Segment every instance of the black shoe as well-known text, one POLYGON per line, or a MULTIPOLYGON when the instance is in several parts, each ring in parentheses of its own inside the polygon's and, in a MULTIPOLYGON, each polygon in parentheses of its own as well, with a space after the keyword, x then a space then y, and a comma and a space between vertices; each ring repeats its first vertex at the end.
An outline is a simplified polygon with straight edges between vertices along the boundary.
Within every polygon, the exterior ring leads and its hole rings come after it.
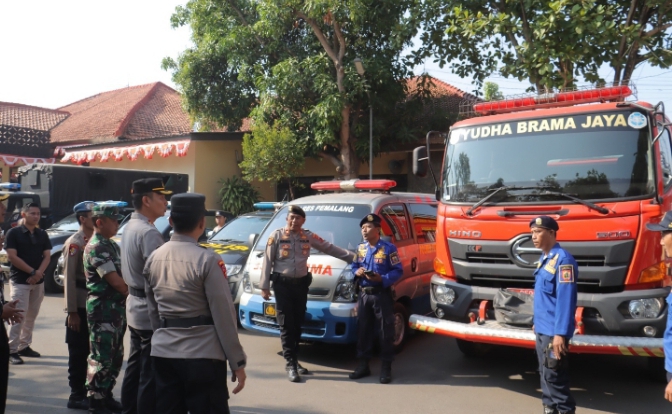
POLYGON ((111 411, 115 413, 121 413, 123 409, 123 407, 121 403, 115 399, 114 398, 112 394, 111 393, 105 398, 104 403, 105 407, 109 409, 111 411))
POLYGON ((299 373, 298 374, 298 369, 296 365, 293 365, 288 368, 288 378, 290 382, 300 382, 301 379, 299 373))
POLYGON ((543 408, 543 414, 558 414, 558 411, 555 409, 551 407, 544 405, 543 408))
POLYGON ((369 361, 365 359, 361 359, 359 365, 355 371, 349 374, 349 378, 354 380, 366 377, 370 375, 371 374, 368 362, 369 361))
POLYGON ((19 353, 10 353, 9 358, 9 360, 10 364, 15 365, 19 365, 24 363, 23 359, 20 357, 19 353))
POLYGON ((18 352, 20 356, 37 358, 42 356, 41 355, 41 354, 35 351, 29 346, 18 352))
POLYGON ((387 384, 391 382, 391 361, 382 361, 380 376, 380 383, 383 384, 387 384))
MULTIPOLYGON (((309 374, 309 370, 301 366, 301 364, 297 362, 296 364, 297 368, 297 372, 301 375, 304 375, 309 374)), ((289 361, 286 365, 286 371, 290 371, 289 370, 292 364, 289 361)))
POLYGON ((89 405, 88 412, 91 414, 115 414, 117 413, 111 410, 105 405, 106 401, 102 399, 96 399, 92 397, 88 397, 89 405))
POLYGON ((86 396, 76 395, 71 395, 69 398, 67 405, 67 408, 73 409, 77 409, 88 410, 89 406, 89 401, 87 397, 86 396))

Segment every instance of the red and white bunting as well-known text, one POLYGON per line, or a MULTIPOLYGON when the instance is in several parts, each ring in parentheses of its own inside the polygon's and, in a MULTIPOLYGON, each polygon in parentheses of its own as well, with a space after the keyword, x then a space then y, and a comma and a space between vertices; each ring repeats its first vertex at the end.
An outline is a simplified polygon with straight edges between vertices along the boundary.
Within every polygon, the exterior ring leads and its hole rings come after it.
MULTIPOLYGON (((154 153, 156 150, 161 157, 166 158, 175 153, 176 156, 183 157, 187 155, 190 144, 190 140, 129 146, 79 151, 67 151, 67 148, 62 150, 64 154, 60 161, 64 163, 70 162, 79 165, 88 162, 92 162, 98 159, 103 163, 111 159, 115 161, 122 161, 125 157, 132 161, 136 161, 141 153, 145 159, 152 159, 154 153)), ((33 161, 37 163, 43 161, 33 161)), ((50 162, 45 160, 44 162, 50 162)))
POLYGON ((43 158, 23 157, 1 154, 0 155, 0 159, 5 165, 10 167, 14 166, 21 161, 24 165, 36 163, 44 163, 53 164, 56 160, 53 158, 43 158))

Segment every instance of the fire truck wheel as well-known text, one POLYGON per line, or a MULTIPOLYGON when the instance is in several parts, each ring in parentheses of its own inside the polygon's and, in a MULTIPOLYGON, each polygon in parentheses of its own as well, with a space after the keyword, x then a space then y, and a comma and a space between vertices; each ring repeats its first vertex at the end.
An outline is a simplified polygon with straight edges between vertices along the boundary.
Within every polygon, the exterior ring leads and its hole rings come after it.
POLYGON ((648 375, 652 381, 663 383, 667 383, 666 373, 665 366, 665 358, 653 357, 648 357, 647 360, 648 375))
POLYGON ((408 329, 408 322, 409 316, 408 311, 404 305, 400 302, 396 302, 393 309, 395 318, 395 324, 394 347, 395 353, 399 353, 403 349, 404 341, 407 335, 408 329))
POLYGON ((492 345, 481 343, 472 342, 459 339, 456 339, 458 348, 465 356, 470 357, 481 357, 487 354, 492 349, 492 345))

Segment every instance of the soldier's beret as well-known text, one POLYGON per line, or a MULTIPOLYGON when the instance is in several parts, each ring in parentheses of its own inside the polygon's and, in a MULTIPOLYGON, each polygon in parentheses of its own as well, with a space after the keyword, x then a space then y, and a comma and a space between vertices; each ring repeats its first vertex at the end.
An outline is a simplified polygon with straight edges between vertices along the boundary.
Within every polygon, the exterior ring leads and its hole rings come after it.
POLYGON ((206 198, 204 195, 196 193, 182 193, 180 194, 176 194, 171 197, 171 203, 170 210, 172 215, 184 216, 204 214, 206 210, 205 203, 206 198))
POLYGON ((646 224, 647 229, 654 231, 672 231, 672 211, 668 211, 664 216, 662 220, 658 223, 650 223, 646 224))
POLYGON ((96 203, 92 201, 84 201, 77 204, 73 207, 73 212, 76 213, 91 212, 96 203))
POLYGON ((548 216, 540 216, 531 220, 529 224, 529 228, 537 227, 557 231, 559 230, 559 226, 556 220, 548 216))
POLYGON ((146 178, 144 179, 140 179, 133 182, 131 192, 133 194, 144 194, 154 192, 166 195, 172 194, 172 191, 165 189, 162 180, 158 178, 146 178))
POLYGON ((382 221, 381 217, 375 214, 369 214, 360 221, 360 227, 361 227, 366 223, 372 223, 377 227, 381 226, 382 221))
POLYGON ((296 205, 290 205, 288 211, 290 213, 299 215, 304 218, 306 217, 306 215, 304 211, 300 206, 296 205))

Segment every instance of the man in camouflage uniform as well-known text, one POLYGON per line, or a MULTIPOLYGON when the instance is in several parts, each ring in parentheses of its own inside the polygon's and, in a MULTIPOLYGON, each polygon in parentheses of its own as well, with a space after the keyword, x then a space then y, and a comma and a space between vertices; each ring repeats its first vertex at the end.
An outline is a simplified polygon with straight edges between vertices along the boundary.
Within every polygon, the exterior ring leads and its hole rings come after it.
POLYGON ((118 232, 118 220, 122 217, 118 213, 117 202, 102 202, 93 207, 92 214, 94 225, 94 234, 84 251, 84 266, 87 283, 88 295, 86 304, 88 324, 90 333, 90 354, 88 360, 88 366, 86 386, 88 391, 89 405, 89 412, 101 414, 120 413, 122 408, 120 403, 113 399, 112 391, 123 362, 124 353, 123 340, 126 329, 125 301, 128 294, 128 288, 121 276, 120 253, 119 247, 111 238, 118 232))

